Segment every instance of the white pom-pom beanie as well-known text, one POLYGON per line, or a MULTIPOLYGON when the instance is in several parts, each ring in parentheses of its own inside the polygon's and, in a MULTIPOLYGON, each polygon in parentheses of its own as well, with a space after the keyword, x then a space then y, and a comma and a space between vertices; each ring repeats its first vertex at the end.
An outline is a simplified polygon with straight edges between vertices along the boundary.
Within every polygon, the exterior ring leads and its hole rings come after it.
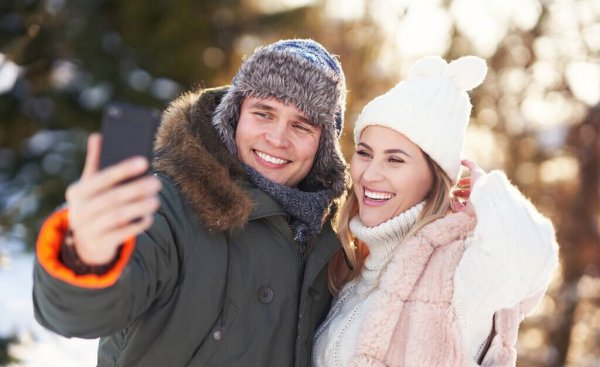
POLYGON ((354 133, 354 141, 358 143, 362 132, 367 126, 376 125, 387 127, 397 131, 406 136, 426 153, 446 172, 453 183, 457 182, 459 176, 465 135, 472 107, 467 92, 481 84, 487 72, 487 66, 484 60, 475 56, 462 57, 448 64, 445 60, 437 56, 428 56, 419 60, 412 66, 408 79, 399 83, 386 93, 374 99, 364 107, 355 124, 354 133))

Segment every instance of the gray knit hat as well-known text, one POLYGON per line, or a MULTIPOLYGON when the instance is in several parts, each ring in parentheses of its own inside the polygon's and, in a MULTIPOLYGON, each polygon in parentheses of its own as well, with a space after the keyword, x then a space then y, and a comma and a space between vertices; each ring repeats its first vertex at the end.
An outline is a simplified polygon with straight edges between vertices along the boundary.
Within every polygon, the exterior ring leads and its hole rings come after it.
POLYGON ((283 103, 292 103, 310 119, 312 123, 323 128, 318 150, 311 170, 299 186, 302 190, 313 191, 324 189, 332 189, 337 197, 344 192, 346 185, 346 170, 338 139, 342 132, 346 90, 343 71, 337 59, 318 43, 307 39, 294 39, 280 41, 264 47, 257 48, 251 56, 244 60, 229 89, 222 99, 213 116, 213 123, 229 150, 236 156, 235 133, 239 118, 241 105, 245 97, 267 98, 272 97, 283 103))

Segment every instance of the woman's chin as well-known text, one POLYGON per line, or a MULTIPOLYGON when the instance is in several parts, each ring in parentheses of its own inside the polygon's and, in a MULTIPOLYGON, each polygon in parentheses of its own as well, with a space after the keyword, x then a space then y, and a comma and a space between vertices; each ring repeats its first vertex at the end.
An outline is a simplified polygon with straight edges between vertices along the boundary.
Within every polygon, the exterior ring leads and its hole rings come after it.
POLYGON ((368 227, 374 227, 387 221, 390 218, 380 216, 378 215, 373 215, 373 213, 369 213, 367 214, 363 214, 359 215, 362 224, 368 227))

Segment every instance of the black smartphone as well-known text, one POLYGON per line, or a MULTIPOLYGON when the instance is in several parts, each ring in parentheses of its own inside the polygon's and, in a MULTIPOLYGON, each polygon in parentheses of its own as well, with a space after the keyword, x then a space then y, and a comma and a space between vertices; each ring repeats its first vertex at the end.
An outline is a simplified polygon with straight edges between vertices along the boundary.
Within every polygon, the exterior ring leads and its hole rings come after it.
POLYGON ((146 157, 151 163, 153 145, 156 132, 160 122, 160 113, 155 109, 117 102, 109 104, 103 112, 101 132, 102 136, 102 144, 100 156, 100 169, 113 165, 133 156, 141 156, 146 157))

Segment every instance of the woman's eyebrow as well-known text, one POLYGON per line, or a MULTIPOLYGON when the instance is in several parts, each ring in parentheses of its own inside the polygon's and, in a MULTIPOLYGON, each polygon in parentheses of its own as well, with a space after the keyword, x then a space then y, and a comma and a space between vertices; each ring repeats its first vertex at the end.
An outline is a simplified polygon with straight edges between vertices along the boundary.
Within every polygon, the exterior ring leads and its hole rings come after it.
POLYGON ((385 150, 384 153, 389 154, 397 153, 405 155, 410 158, 412 156, 405 151, 401 149, 387 149, 389 150, 385 150))
MULTIPOLYGON (((397 148, 395 149, 388 149, 383 152, 386 154, 393 154, 397 153, 405 155, 410 158, 412 158, 412 156, 402 149, 397 148)), ((366 148, 366 149, 373 150, 369 145, 363 142, 359 142, 358 146, 362 146, 366 148)))

